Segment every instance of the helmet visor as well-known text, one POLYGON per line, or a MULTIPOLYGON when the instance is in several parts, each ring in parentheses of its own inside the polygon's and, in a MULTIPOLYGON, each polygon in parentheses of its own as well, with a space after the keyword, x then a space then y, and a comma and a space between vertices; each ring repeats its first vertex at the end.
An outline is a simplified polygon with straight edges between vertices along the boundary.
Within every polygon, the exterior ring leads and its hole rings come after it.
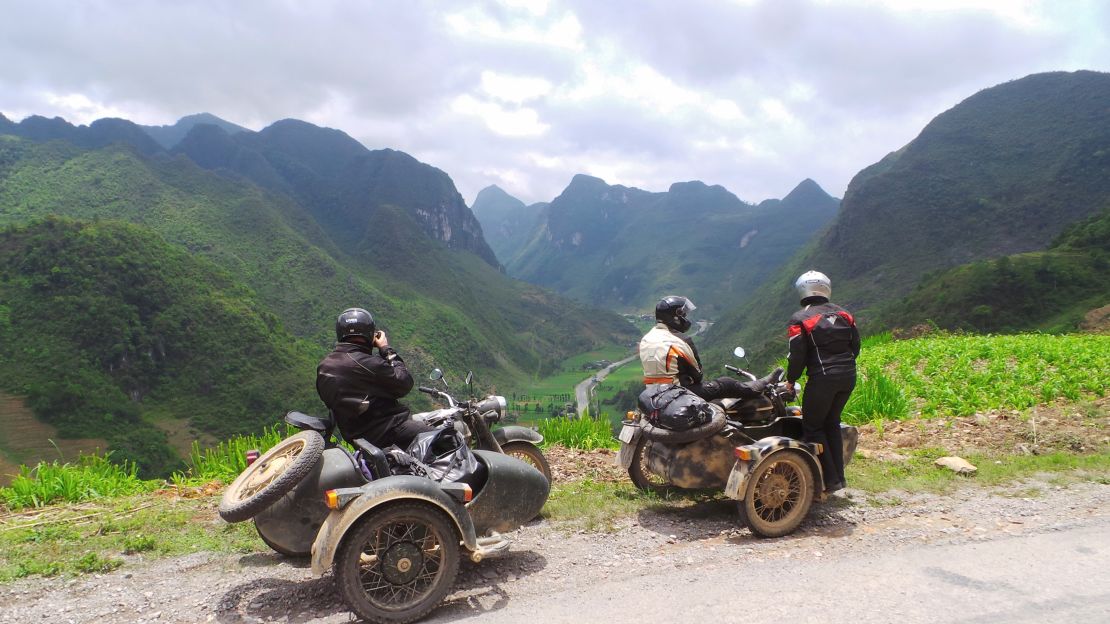
POLYGON ((680 317, 688 318, 690 313, 697 309, 694 304, 691 300, 687 298, 683 306, 677 310, 675 314, 680 317))

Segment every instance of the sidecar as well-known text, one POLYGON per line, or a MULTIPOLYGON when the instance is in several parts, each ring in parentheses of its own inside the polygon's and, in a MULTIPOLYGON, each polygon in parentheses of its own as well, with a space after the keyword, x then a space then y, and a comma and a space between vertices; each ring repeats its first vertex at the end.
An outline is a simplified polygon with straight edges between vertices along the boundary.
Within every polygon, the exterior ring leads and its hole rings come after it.
MULTIPOLYGON (((639 489, 661 491, 675 488, 700 490, 709 489, 723 490, 727 497, 737 500, 740 521, 761 537, 779 537, 793 532, 806 516, 815 498, 821 498, 822 469, 818 457, 825 450, 819 445, 802 441, 802 417, 791 415, 775 418, 760 425, 745 425, 726 419, 723 412, 715 408, 714 419, 702 428, 685 432, 671 432, 654 428, 636 412, 631 412, 619 435, 621 446, 618 462, 639 489)), ((851 461, 859 436, 854 426, 842 425, 845 462, 851 461)))
MULTIPOLYGON (((502 532, 514 530, 538 515, 549 493, 548 479, 527 463, 500 453, 475 450, 481 469, 465 482, 440 483, 424 477, 389 474, 384 452, 360 440, 374 475, 389 475, 367 480, 354 455, 338 445, 323 449, 298 483, 252 517, 264 541, 280 553, 312 556, 312 569, 318 576, 333 568, 338 589, 348 606, 359 616, 372 622, 407 623, 429 613, 451 589, 462 555, 476 562, 510 546, 502 532)), ((234 497, 260 493, 286 471, 297 469, 298 456, 282 446, 299 437, 321 436, 317 431, 302 431, 279 444, 249 466, 227 490, 234 497)), ((311 452, 311 443, 299 446, 311 452)))

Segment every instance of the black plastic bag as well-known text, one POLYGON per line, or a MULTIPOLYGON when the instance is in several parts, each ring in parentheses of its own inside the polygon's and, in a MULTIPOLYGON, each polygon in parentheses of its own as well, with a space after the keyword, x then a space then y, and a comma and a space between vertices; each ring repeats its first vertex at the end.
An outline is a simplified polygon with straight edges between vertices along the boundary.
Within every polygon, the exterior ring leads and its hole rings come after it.
POLYGON ((661 384, 648 386, 639 396, 638 401, 641 412, 653 426, 674 431, 685 431, 704 425, 712 419, 712 408, 705 400, 680 385, 661 384))
POLYGON ((420 462, 426 471, 428 477, 438 482, 453 482, 465 480, 479 470, 479 461, 468 447, 464 437, 453 427, 446 427, 438 430, 418 434, 407 449, 408 455, 420 462))

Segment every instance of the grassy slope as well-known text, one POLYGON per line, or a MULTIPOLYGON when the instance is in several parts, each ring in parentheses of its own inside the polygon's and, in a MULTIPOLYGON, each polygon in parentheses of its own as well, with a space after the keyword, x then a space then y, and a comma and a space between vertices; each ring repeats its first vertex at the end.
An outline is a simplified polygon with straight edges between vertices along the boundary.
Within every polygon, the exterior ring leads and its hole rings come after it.
POLYGON ((181 464, 166 445, 165 436, 148 422, 153 415, 169 413, 188 419, 194 428, 219 437, 259 428, 276 420, 285 409, 307 409, 315 404, 309 379, 318 353, 308 343, 295 340, 249 289, 212 263, 169 244, 145 228, 116 222, 78 223, 51 219, 21 228, 6 228, 0 235, 0 333, 0 374, 6 390, 28 397, 29 406, 64 437, 106 437, 118 459, 136 461, 144 475, 165 474, 181 464))
POLYGON ((1049 331, 1069 331, 1077 326, 1087 311, 1110 304, 1110 202, 1102 213, 1071 227, 1046 251, 1006 256, 991 262, 979 262, 942 272, 923 281, 909 297, 881 309, 881 323, 891 326, 906 327, 917 323, 930 322, 941 328, 983 332, 998 332, 1034 329, 1049 331))

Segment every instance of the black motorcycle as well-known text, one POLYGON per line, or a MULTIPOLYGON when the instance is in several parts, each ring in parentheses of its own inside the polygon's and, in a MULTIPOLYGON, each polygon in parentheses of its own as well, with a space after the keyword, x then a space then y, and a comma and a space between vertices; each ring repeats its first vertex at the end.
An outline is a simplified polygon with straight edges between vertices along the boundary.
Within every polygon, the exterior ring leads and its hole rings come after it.
MULTIPOLYGON (((472 448, 502 453, 516 457, 531 465, 542 473, 550 482, 552 478, 550 466, 539 446, 543 441, 543 436, 532 429, 511 424, 493 430, 492 425, 499 423, 506 412, 507 404, 504 397, 492 394, 481 400, 458 401, 447 392, 421 386, 419 390, 447 402, 447 408, 414 414, 412 418, 434 427, 453 426, 465 436, 472 448)), ((437 368, 430 374, 430 379, 439 381, 449 390, 442 371, 437 368)), ((468 372, 463 382, 473 396, 473 372, 468 372)))
POLYGON ((312 571, 319 576, 333 568, 340 593, 351 610, 367 620, 392 623, 413 621, 433 609, 451 589, 462 550, 474 563, 508 548, 510 541, 501 533, 511 531, 538 516, 550 490, 549 479, 533 465, 488 447, 508 446, 514 441, 512 433, 492 434, 486 424, 507 405, 503 397, 491 396, 479 401, 459 402, 445 392, 421 386, 420 391, 446 399, 460 420, 449 414, 443 421, 447 427, 465 424, 474 433, 476 470, 459 481, 440 481, 416 474, 397 474, 397 450, 384 450, 362 439, 348 441, 354 450, 347 448, 336 434, 334 421, 290 411, 284 421, 301 430, 259 456, 248 453, 250 464, 226 489, 219 506, 220 516, 230 523, 253 519, 260 538, 275 551, 290 556, 312 556, 312 571))
MULTIPOLYGON (((636 487, 646 491, 664 492, 674 489, 723 489, 726 495, 738 501, 740 519, 756 534, 765 537, 778 537, 794 531, 805 517, 814 499, 824 497, 820 484, 824 482, 818 455, 824 450, 821 445, 802 441, 802 408, 787 405, 797 397, 782 382, 783 368, 777 368, 765 381, 765 389, 759 397, 747 399, 727 398, 710 402, 714 415, 708 424, 685 431, 672 431, 652 426, 638 410, 630 413, 618 437, 621 442, 619 461, 636 487)), ((857 444, 858 433, 855 427, 842 424, 845 463, 850 461, 857 444)), ((736 367, 725 366, 727 370, 742 377, 756 381, 755 375, 736 367)), ((738 347, 734 352, 738 357, 744 357, 744 350, 738 347)))

